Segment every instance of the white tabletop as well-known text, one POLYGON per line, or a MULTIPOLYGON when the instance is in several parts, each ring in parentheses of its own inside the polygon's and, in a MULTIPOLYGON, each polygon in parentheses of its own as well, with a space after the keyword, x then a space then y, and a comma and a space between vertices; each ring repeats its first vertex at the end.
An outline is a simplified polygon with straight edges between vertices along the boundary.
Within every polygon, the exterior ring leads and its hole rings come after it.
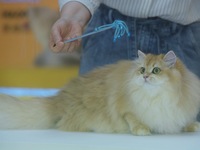
POLYGON ((128 134, 111 134, 89 133, 66 132, 55 130, 9 130, 5 131, 0 131, 0 150, 158 150, 200 150, 200 132, 192 133, 184 133, 172 135, 162 135, 140 136, 135 136, 128 134))

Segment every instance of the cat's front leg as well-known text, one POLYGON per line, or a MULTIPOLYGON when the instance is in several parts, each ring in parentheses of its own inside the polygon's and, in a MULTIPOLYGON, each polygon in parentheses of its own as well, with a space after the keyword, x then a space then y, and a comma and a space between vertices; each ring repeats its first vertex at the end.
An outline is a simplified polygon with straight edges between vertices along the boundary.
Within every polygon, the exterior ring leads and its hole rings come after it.
POLYGON ((200 131, 200 122, 196 122, 198 121, 194 122, 188 126, 184 128, 184 131, 189 132, 195 132, 200 131))
POLYGON ((126 113, 124 116, 124 118, 128 124, 130 129, 131 133, 135 135, 150 135, 151 133, 149 128, 145 125, 139 122, 135 116, 131 113, 126 113))

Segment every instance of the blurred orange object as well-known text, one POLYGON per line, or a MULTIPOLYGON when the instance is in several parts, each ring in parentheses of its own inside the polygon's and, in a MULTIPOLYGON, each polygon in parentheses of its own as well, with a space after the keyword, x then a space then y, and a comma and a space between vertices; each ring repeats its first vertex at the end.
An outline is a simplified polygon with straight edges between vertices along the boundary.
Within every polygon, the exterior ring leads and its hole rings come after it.
POLYGON ((1 1, 0 2, 0 68, 5 68, 9 67, 13 68, 20 67, 20 68, 29 67, 33 65, 33 63, 34 59, 41 49, 41 46, 35 38, 35 37, 30 29, 27 15, 27 11, 29 7, 39 6, 43 6, 48 7, 52 9, 59 10, 57 1, 51 0, 53 1, 45 0, 3 0, 1 1))
POLYGON ((61 87, 72 78, 78 74, 78 67, 68 68, 39 68, 35 67, 33 63, 35 58, 41 50, 41 46, 35 37, 35 36, 31 30, 27 13, 30 7, 47 7, 54 10, 59 10, 58 5, 56 0, 0 0, 0 86, 7 87, 18 87, 51 88, 57 88, 61 87))

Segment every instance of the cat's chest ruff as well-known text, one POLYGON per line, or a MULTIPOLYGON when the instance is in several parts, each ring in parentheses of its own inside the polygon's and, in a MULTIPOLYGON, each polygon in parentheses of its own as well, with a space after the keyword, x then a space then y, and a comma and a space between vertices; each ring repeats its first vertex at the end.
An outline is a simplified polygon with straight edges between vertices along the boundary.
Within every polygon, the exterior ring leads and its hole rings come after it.
POLYGON ((135 97, 140 97, 140 95, 143 97, 150 98, 154 99, 153 98, 158 96, 161 95, 162 95, 162 90, 159 86, 153 85, 147 81, 145 82, 144 83, 144 84, 138 88, 137 89, 135 92, 134 91, 132 96, 134 97, 137 96, 135 97))
POLYGON ((177 107, 178 99, 179 98, 173 95, 175 94, 171 93, 171 94, 164 91, 163 92, 159 92, 153 91, 148 93, 144 90, 140 90, 132 94, 131 98, 132 104, 132 111, 135 116, 142 122, 147 125, 153 130, 159 130, 159 132, 173 132, 179 130, 181 125, 184 121, 184 118, 182 121, 182 114, 181 110, 177 107))

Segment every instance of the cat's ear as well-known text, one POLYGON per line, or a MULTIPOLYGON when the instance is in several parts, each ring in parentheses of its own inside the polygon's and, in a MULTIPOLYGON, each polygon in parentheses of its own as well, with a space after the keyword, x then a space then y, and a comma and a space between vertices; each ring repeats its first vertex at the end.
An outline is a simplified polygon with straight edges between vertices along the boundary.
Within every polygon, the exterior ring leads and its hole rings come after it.
POLYGON ((177 60, 176 54, 171 50, 172 51, 170 51, 165 55, 163 59, 167 66, 170 68, 174 66, 177 60))
POLYGON ((144 53, 140 50, 138 50, 138 56, 139 60, 142 60, 143 61, 146 57, 145 53, 144 53))

